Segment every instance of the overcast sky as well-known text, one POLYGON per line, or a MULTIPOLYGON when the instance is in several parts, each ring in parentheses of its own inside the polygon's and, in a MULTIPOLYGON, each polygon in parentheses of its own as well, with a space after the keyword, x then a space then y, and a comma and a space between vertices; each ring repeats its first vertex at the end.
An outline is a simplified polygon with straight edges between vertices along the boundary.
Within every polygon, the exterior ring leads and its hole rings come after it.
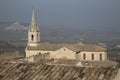
POLYGON ((90 28, 99 28, 101 29, 105 27, 111 29, 115 29, 113 28, 120 29, 120 0, 0 0, 0 22, 13 22, 11 21, 25 22, 30 23, 31 21, 32 7, 34 7, 35 8, 37 21, 40 25, 45 25, 49 26, 53 25, 59 25, 67 27, 73 27, 90 28))

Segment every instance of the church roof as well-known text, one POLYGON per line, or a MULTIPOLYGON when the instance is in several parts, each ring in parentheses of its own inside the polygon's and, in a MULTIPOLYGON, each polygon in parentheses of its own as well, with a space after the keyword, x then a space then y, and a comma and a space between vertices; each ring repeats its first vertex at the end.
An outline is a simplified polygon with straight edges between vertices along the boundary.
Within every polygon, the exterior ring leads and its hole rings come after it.
POLYGON ((39 43, 37 47, 33 47, 27 46, 27 49, 30 50, 37 50, 50 51, 55 51, 61 48, 65 47, 71 50, 76 52, 81 51, 92 51, 94 52, 97 51, 95 52, 100 51, 105 51, 106 49, 102 47, 95 44, 85 44, 81 43, 71 44, 57 44, 43 43, 39 43))

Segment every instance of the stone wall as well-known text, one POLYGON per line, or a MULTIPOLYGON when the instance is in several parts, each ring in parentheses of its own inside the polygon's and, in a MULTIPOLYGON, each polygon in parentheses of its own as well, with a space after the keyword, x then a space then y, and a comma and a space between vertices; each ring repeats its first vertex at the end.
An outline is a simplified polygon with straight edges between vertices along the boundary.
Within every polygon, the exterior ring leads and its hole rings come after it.
POLYGON ((76 59, 76 53, 71 50, 68 49, 64 47, 55 51, 54 52, 54 57, 52 58, 59 59, 76 59))

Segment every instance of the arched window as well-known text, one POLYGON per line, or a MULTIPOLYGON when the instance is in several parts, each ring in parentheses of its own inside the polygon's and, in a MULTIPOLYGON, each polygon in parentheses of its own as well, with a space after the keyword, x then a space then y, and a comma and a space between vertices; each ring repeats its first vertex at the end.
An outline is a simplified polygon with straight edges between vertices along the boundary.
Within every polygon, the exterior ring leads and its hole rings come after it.
POLYGON ((31 35, 31 39, 33 42, 34 38, 34 37, 35 36, 31 35))
POLYGON ((94 54, 91 55, 92 60, 94 60, 94 54))
POLYGON ((84 52, 83 57, 84 61, 86 58, 86 54, 84 52))
POLYGON ((100 54, 100 60, 102 60, 102 54, 100 54))

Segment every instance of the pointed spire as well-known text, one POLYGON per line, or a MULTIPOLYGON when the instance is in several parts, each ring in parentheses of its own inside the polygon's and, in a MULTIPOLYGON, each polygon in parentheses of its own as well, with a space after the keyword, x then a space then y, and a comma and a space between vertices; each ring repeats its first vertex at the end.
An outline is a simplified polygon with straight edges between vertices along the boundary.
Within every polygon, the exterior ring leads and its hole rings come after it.
POLYGON ((36 22, 35 16, 35 12, 33 8, 32 17, 30 28, 29 30, 32 31, 39 31, 39 28, 36 22))
POLYGON ((31 26, 36 26, 36 24, 35 13, 34 8, 33 10, 32 17, 31 26))

